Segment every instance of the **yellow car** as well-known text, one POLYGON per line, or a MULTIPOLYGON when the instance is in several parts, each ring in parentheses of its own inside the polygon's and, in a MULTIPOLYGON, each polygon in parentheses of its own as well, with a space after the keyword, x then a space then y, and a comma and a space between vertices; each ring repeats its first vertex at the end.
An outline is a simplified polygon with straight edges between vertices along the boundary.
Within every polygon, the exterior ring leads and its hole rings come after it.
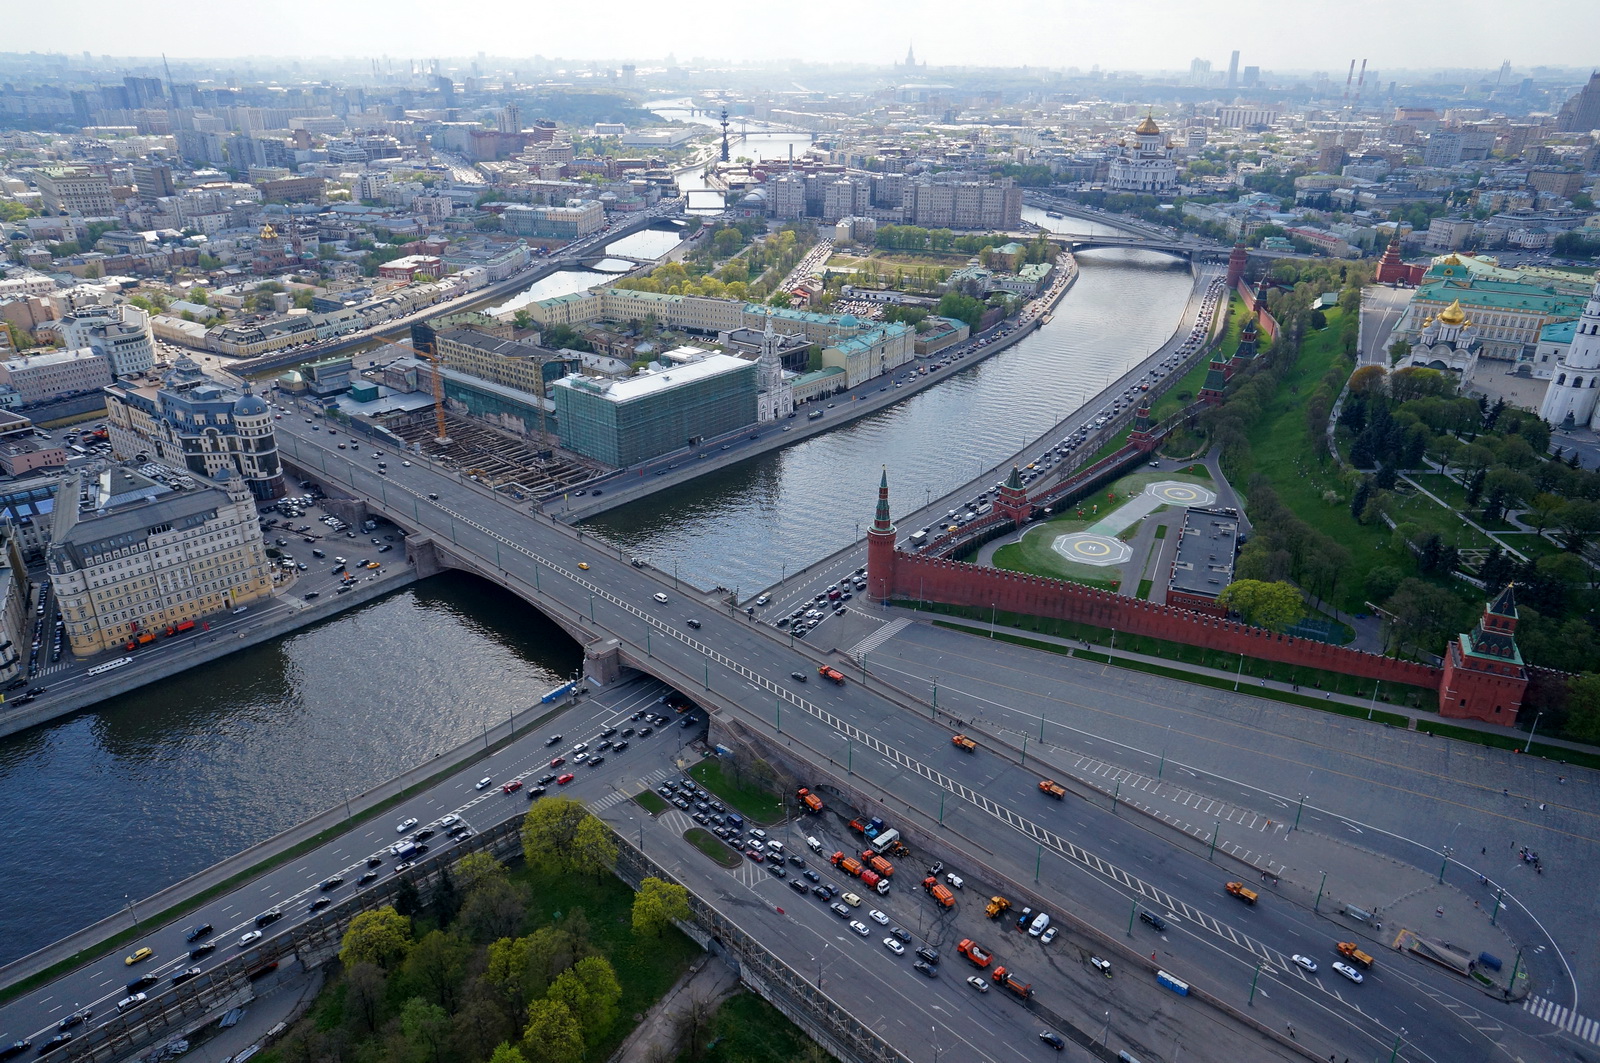
POLYGON ((584 562, 579 562, 578 567, 583 570, 588 570, 590 567, 588 563, 584 562))
POLYGON ((370 561, 364 566, 368 569, 378 569, 381 565, 375 561, 370 561))
POLYGON ((144 946, 125 958, 125 966, 131 966, 141 962, 149 958, 153 955, 153 949, 144 946))

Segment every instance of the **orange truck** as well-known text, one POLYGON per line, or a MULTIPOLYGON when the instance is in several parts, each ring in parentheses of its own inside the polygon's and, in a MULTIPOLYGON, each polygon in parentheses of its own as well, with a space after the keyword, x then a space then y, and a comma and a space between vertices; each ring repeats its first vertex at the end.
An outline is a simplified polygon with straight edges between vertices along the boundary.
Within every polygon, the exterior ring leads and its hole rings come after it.
POLYGON ((124 646, 125 650, 134 650, 139 646, 147 644, 155 640, 156 637, 154 633, 147 631, 135 633, 124 646))
POLYGON ((808 811, 812 813, 819 813, 823 811, 824 806, 822 801, 807 788, 802 787, 797 791, 797 795, 808 811))
POLYGON ((887 878, 893 875, 894 868, 891 862, 879 855, 876 850, 868 849, 861 852, 861 857, 864 863, 869 866, 880 875, 887 878))
POLYGON ((1253 905, 1258 901, 1258 894, 1244 885, 1240 882, 1227 882, 1225 886, 1226 891, 1248 904, 1253 905))
POLYGON ((1038 788, 1041 792, 1058 800, 1063 799, 1066 792, 1064 786, 1050 779, 1045 779, 1038 782, 1038 788))
POLYGON ((1022 982, 1017 976, 1015 971, 1003 966, 996 966, 991 979, 994 984, 1003 986, 1024 1000, 1030 998, 1033 993, 1031 983, 1022 982))
POLYGON ((970 753, 976 752, 977 744, 974 740, 963 734, 958 734, 951 737, 952 745, 961 750, 970 753))
POLYGON ((858 878, 864 866, 859 861, 841 851, 834 853, 830 859, 833 865, 845 873, 858 878))
POLYGON ((1360 949, 1356 943, 1350 942, 1338 942, 1335 947, 1339 953, 1361 967, 1369 969, 1373 966, 1374 961, 1372 956, 1360 949))
POLYGON ((844 675, 836 669, 826 665, 822 665, 817 668, 819 676, 837 685, 843 685, 845 681, 844 675))
POLYGON ((923 880, 923 887, 934 901, 942 907, 949 909, 955 907, 955 898, 950 889, 939 883, 935 877, 929 876, 923 880))
POLYGON ((963 939, 958 943, 957 951, 978 969, 986 968, 991 964, 993 956, 971 939, 963 939))

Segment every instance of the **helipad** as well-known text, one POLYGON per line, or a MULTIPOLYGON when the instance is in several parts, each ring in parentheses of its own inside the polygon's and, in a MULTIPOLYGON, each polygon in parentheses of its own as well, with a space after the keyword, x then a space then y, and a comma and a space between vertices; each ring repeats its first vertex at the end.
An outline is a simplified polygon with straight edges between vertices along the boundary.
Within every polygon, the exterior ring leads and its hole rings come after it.
POLYGON ((1116 536, 1162 506, 1203 507, 1212 505, 1216 500, 1216 494, 1207 488, 1185 481, 1161 481, 1147 485, 1141 493, 1083 532, 1060 535, 1052 541, 1051 548, 1067 560, 1083 564, 1102 567, 1123 564, 1132 557, 1132 549, 1116 536))
POLYGON ((1132 550, 1128 545, 1113 537, 1087 532, 1060 535, 1052 541, 1052 549, 1066 559, 1083 564, 1100 567, 1124 564, 1132 557, 1132 550))

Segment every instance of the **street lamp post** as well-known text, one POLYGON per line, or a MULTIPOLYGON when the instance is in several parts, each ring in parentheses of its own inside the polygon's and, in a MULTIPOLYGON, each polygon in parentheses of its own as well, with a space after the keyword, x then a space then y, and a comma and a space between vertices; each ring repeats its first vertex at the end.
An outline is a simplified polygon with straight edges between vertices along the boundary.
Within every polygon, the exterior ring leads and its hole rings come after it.
POLYGON ((1258 962, 1255 969, 1247 1001, 1247 1006, 1253 1006, 1253 998, 1256 991, 1258 981, 1264 965, 1258 962))
POLYGON ((139 923, 134 906, 129 896, 125 893, 125 903, 132 919, 136 931, 140 930, 139 923))
POLYGON ((1294 829, 1298 829, 1305 802, 1309 794, 1301 794, 1294 825, 1294 829))
POLYGON ((1442 885, 1444 878, 1444 874, 1450 858, 1454 851, 1451 846, 1446 845, 1442 847, 1441 852, 1442 858, 1441 867, 1438 876, 1438 883, 1442 885))
POLYGON ((1522 752, 1527 753, 1531 747, 1531 743, 1537 728, 1539 720, 1542 718, 1542 710, 1536 714, 1535 720, 1530 730, 1529 735, 1522 752))
POLYGON ((1321 874, 1321 881, 1319 885, 1319 889, 1316 900, 1314 903, 1314 912, 1319 912, 1320 900, 1324 890, 1327 873, 1324 869, 1321 874))
POLYGON ((1210 844, 1210 851, 1208 855, 1208 860, 1214 860, 1214 855, 1220 829, 1220 820, 1214 820, 1214 829, 1210 844))

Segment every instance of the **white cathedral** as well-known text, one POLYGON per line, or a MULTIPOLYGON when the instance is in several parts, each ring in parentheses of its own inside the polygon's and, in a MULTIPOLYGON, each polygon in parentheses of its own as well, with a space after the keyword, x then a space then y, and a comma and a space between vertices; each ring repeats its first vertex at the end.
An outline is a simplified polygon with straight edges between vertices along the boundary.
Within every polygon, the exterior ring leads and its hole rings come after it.
POLYGON ((761 352, 757 358, 758 410, 758 422, 764 423, 783 419, 793 414, 795 407, 793 383, 786 379, 779 351, 782 339, 774 332, 769 314, 763 334, 761 352))
POLYGON ((1152 115, 1148 115, 1135 130, 1136 145, 1132 147, 1123 144, 1120 154, 1110 161, 1106 187, 1110 191, 1163 195, 1174 192, 1178 182, 1177 164, 1174 159, 1174 149, 1154 121, 1152 115))
POLYGON ((1539 412, 1541 419, 1554 426, 1570 425, 1600 431, 1600 409, 1596 406, 1600 395, 1600 273, 1596 273, 1597 282, 1576 325, 1572 341, 1556 366, 1539 412))

